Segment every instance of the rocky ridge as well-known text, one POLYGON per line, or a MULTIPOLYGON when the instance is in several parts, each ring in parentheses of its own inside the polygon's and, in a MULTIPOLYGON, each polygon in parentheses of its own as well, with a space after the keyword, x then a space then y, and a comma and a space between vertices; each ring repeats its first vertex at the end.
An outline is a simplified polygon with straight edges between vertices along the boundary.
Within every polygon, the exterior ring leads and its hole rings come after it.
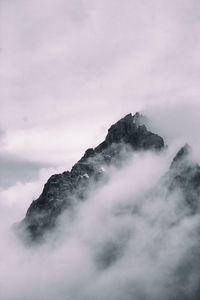
POLYGON ((58 218, 65 209, 69 209, 75 200, 82 201, 86 198, 87 194, 88 188, 91 183, 97 185, 104 176, 104 167, 114 164, 120 164, 122 158, 121 156, 121 152, 124 147, 128 147, 130 151, 143 150, 153 150, 158 151, 164 148, 164 141, 162 137, 149 131, 144 124, 144 118, 141 114, 137 113, 135 115, 129 114, 117 122, 109 128, 108 133, 104 141, 95 148, 87 149, 84 155, 72 168, 70 172, 68 171, 51 176, 45 185, 41 195, 40 195, 38 199, 33 201, 28 209, 24 220, 20 223, 20 227, 25 231, 27 236, 32 240, 41 240, 45 232, 55 227, 58 218))

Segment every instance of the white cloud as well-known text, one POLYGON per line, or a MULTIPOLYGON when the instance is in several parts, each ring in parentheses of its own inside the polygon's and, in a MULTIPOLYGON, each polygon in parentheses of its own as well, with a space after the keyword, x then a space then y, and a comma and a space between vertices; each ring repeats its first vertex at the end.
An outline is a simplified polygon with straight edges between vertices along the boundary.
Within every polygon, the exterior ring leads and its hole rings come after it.
POLYGON ((38 184, 31 184, 19 185, 1 193, 1 255, 2 259, 1 268, 1 297, 6 300, 19 299, 70 299, 78 300, 83 299, 132 299, 173 299, 174 295, 180 296, 184 299, 193 299, 193 293, 198 285, 199 275, 197 267, 198 263, 197 235, 198 233, 199 215, 187 216, 187 207, 184 207, 184 213, 179 208, 182 199, 180 193, 173 193, 166 198, 165 188, 158 184, 160 177, 167 171, 172 154, 167 151, 160 155, 149 153, 136 154, 120 169, 106 169, 111 179, 105 186, 92 192, 86 202, 78 205, 72 219, 67 212, 63 215, 58 231, 53 235, 49 236, 46 243, 41 246, 31 247, 24 247, 10 230, 9 225, 24 214, 27 201, 41 189, 42 181, 38 184), (17 199, 16 194, 21 200, 17 199))

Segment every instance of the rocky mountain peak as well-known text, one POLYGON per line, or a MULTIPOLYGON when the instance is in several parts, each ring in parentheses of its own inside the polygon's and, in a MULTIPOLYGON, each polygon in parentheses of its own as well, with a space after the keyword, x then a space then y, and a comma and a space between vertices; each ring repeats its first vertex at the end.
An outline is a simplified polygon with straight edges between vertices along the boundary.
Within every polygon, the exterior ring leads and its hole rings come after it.
POLYGON ((75 198, 80 201, 86 200, 89 184, 90 186, 91 181, 94 187, 104 176, 104 168, 112 164, 117 164, 121 162, 122 157, 120 154, 123 147, 127 146, 134 151, 137 150, 160 150, 164 148, 164 140, 158 135, 147 130, 146 126, 144 124, 144 117, 139 113, 134 114, 136 115, 129 114, 118 121, 109 128, 108 133, 104 141, 94 149, 92 148, 87 149, 82 158, 72 167, 71 171, 67 171, 61 174, 56 174, 50 177, 45 185, 42 193, 38 199, 33 201, 28 210, 24 219, 20 224, 32 239, 40 239, 47 230, 55 227, 59 215, 66 209, 70 209, 75 198))
POLYGON ((105 141, 95 148, 95 152, 100 152, 105 149, 109 147, 111 144, 116 143, 116 144, 120 143, 124 143, 129 145, 135 150, 142 149, 140 150, 154 149, 161 150, 164 146, 164 140, 158 135, 148 131, 144 123, 145 117, 138 112, 134 115, 128 114, 114 124, 108 129, 108 133, 105 139, 105 141))
POLYGON ((143 132, 147 131, 146 127, 145 126, 142 121, 142 115, 137 112, 134 116, 131 113, 126 115, 125 117, 121 119, 110 127, 108 130, 108 133, 106 137, 106 141, 110 142, 118 142, 122 139, 128 136, 135 134, 135 133, 139 128, 140 127, 142 128, 143 126, 143 132))

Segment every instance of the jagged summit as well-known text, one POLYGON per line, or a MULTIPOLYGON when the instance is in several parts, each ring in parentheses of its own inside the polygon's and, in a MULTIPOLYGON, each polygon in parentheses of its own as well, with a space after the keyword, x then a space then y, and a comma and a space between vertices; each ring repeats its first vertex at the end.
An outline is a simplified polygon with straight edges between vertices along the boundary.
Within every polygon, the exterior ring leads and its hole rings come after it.
POLYGON ((144 123, 144 118, 138 111, 135 115, 129 114, 118 121, 109 128, 108 133, 104 141, 94 149, 92 148, 87 149, 83 157, 72 167, 71 171, 67 171, 61 174, 56 174, 50 177, 45 185, 41 195, 38 199, 33 201, 27 211, 25 218, 20 224, 20 225, 30 238, 35 240, 40 239, 47 230, 53 228, 56 224, 58 216, 66 209, 68 209, 72 206, 75 197, 78 201, 83 201, 86 197, 90 183, 97 184, 104 175, 104 166, 118 163, 121 160, 120 153, 124 145, 128 145, 132 150, 160 150, 164 148, 164 139, 158 135, 148 131, 144 123))
POLYGON ((118 143, 122 142, 128 144, 135 150, 141 149, 145 150, 150 149, 160 149, 164 147, 164 142, 162 138, 158 135, 148 131, 144 123, 144 119, 145 119, 143 115, 137 112, 136 115, 128 114, 114 124, 108 129, 108 133, 105 139, 105 141, 95 148, 95 152, 100 152, 104 149, 108 147, 113 143, 118 143))

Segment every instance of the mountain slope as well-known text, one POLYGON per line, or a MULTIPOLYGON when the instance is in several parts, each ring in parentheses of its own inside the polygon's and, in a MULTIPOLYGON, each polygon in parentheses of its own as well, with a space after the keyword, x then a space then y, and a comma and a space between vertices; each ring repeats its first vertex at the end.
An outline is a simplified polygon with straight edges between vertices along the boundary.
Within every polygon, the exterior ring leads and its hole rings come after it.
POLYGON ((91 148, 86 151, 84 155, 72 168, 70 172, 69 171, 51 176, 45 185, 42 193, 37 200, 33 201, 28 210, 24 219, 20 224, 21 228, 25 229, 26 234, 32 239, 36 240, 41 238, 46 231, 55 227, 58 217, 63 211, 71 206, 75 200, 74 199, 82 201, 86 198, 88 188, 90 184, 97 185, 104 176, 104 166, 117 165, 122 162, 122 153, 125 146, 129 151, 144 150, 160 150, 164 148, 164 140, 158 135, 148 131, 144 123, 144 118, 141 114, 137 113, 135 115, 129 114, 117 122, 109 128, 108 133, 104 141, 94 149, 91 148))

